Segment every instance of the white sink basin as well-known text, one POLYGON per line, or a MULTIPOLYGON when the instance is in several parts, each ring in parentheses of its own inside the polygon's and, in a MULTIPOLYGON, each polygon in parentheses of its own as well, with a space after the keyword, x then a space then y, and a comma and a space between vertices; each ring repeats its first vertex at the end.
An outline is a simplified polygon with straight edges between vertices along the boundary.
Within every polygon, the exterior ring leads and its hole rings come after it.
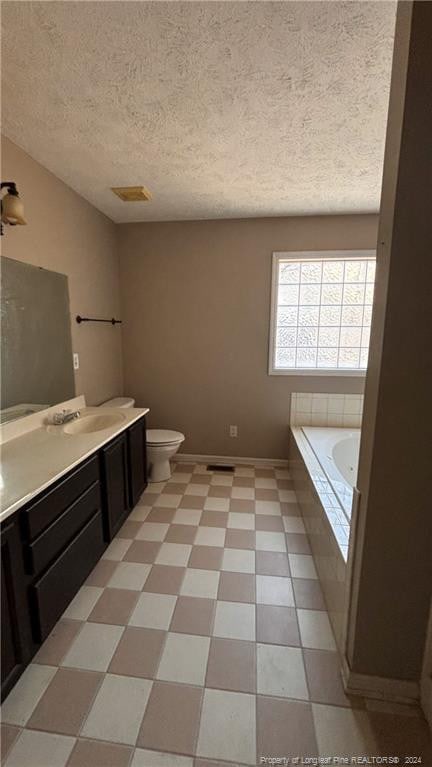
POLYGON ((120 414, 92 415, 86 415, 82 416, 77 419, 66 424, 61 427, 63 432, 67 434, 88 434, 100 431, 121 424, 125 419, 125 415, 118 413, 120 414))

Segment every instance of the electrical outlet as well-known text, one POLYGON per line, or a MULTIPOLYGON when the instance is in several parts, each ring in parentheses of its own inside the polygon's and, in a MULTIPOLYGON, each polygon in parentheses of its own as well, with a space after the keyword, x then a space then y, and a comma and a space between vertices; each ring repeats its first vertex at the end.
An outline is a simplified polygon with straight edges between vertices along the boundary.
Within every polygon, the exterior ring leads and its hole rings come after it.
POLYGON ((230 437, 237 438, 238 436, 238 429, 237 425, 230 425, 229 430, 230 437))
POLYGON ((79 357, 78 353, 74 353, 73 356, 73 366, 74 370, 78 370, 80 365, 79 364, 79 357))

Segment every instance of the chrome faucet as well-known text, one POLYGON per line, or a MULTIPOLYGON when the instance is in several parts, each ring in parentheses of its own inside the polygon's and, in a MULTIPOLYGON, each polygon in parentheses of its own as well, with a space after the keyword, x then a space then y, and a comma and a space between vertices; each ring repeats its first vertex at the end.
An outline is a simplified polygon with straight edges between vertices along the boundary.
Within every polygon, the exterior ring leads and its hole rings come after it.
POLYGON ((80 417, 80 410, 74 411, 70 411, 64 410, 58 413, 54 413, 53 418, 53 423, 56 425, 60 425, 65 424, 80 417))

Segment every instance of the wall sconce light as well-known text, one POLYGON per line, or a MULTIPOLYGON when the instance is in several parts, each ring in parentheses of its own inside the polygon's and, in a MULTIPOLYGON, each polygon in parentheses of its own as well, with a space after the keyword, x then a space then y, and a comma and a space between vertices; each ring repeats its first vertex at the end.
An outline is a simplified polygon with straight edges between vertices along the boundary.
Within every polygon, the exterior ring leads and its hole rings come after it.
POLYGON ((0 190, 6 189, 7 193, 1 198, 1 235, 3 235, 3 224, 13 225, 26 225, 26 221, 24 217, 24 208, 22 200, 20 198, 14 182, 1 182, 0 190))

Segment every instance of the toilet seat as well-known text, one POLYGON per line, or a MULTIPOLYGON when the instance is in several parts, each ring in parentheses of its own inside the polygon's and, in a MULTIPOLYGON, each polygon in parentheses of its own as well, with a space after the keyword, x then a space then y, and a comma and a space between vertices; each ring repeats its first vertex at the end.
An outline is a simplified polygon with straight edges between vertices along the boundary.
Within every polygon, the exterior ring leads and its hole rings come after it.
POLYGON ((166 446, 177 443, 181 443, 185 440, 185 436, 181 433, 173 430, 155 429, 148 429, 146 432, 146 441, 149 446, 166 446))

